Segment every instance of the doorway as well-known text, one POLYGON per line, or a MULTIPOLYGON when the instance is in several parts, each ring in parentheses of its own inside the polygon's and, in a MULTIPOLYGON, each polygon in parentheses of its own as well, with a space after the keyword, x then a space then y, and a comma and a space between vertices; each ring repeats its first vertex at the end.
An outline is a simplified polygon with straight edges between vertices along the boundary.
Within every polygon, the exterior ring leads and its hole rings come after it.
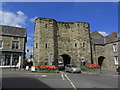
POLYGON ((63 58, 64 67, 65 66, 68 64, 70 64, 71 57, 69 56, 71 55, 65 54, 61 54, 63 55, 59 55, 63 58))
POLYGON ((104 56, 100 56, 99 58, 98 56, 98 65, 101 67, 105 58, 104 56))

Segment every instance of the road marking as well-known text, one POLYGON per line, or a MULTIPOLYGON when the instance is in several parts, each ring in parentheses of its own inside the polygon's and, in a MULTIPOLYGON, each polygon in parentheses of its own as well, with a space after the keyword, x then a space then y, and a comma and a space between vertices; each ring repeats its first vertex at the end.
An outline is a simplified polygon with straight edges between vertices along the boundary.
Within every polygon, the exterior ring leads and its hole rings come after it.
POLYGON ((48 76, 46 75, 40 75, 44 78, 46 78, 48 76))
POLYGON ((65 76, 71 84, 74 89, 77 90, 75 86, 66 74, 64 74, 65 76))
POLYGON ((62 79, 65 80, 64 76, 65 75, 61 74, 62 79))

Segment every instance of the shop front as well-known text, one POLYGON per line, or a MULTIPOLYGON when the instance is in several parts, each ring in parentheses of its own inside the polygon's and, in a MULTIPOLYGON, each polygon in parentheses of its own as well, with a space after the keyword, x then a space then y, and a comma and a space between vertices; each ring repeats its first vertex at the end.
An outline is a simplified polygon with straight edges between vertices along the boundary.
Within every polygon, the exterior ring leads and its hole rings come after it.
POLYGON ((0 55, 0 67, 4 68, 5 67, 16 67, 20 68, 21 64, 22 57, 21 59, 22 56, 22 53, 18 53, 17 51, 17 53, 13 52, 2 52, 2 55, 0 55))

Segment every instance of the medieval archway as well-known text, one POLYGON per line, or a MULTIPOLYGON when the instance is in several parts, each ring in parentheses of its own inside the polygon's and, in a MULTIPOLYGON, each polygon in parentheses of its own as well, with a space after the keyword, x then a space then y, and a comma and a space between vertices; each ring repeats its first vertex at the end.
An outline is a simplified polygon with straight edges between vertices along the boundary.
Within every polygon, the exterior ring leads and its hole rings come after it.
POLYGON ((99 58, 98 56, 98 65, 102 66, 103 62, 105 58, 104 56, 100 56, 99 58))
POLYGON ((64 67, 65 66, 68 64, 70 64, 71 57, 69 56, 71 55, 65 54, 61 54, 63 55, 59 55, 63 58, 64 67))

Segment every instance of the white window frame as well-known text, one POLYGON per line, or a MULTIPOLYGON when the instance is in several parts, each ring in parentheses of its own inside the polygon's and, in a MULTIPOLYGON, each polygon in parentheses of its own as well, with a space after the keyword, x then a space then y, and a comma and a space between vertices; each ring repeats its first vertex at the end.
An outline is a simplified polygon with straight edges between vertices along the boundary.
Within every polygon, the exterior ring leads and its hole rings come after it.
MULTIPOLYGON (((12 41, 12 46, 13 44, 13 42, 18 42, 18 49, 20 49, 20 42, 18 41, 12 41)), ((10 48, 15 49, 17 48, 12 48, 12 47, 10 48)), ((16 45, 15 44, 15 46, 16 46, 16 45)))
POLYGON ((115 65, 118 65, 119 64, 118 60, 118 56, 114 56, 114 61, 115 65))
POLYGON ((113 52, 117 52, 117 44, 113 44, 113 52))

